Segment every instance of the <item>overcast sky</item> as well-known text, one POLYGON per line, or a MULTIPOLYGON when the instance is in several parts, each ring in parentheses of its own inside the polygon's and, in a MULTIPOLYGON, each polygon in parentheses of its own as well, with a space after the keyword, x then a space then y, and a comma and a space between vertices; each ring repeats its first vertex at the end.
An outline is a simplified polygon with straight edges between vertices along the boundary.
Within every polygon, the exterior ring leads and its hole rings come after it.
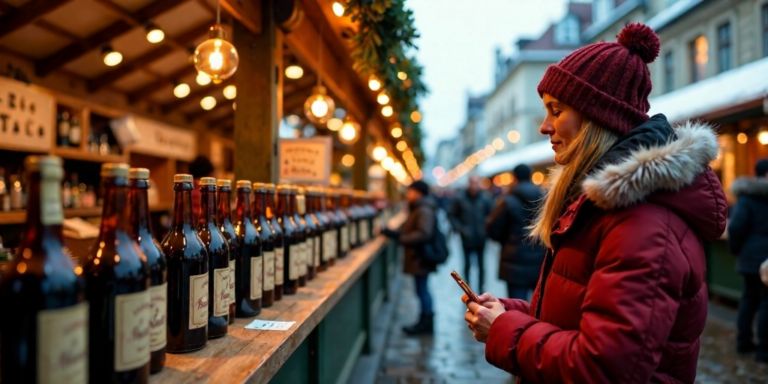
POLYGON ((424 79, 431 92, 419 102, 423 117, 422 126, 428 136, 423 144, 428 156, 432 157, 439 141, 456 135, 466 116, 466 100, 468 91, 475 95, 489 92, 493 87, 494 49, 499 46, 504 54, 511 54, 513 43, 520 37, 538 37, 551 22, 558 20, 564 15, 566 0, 406 0, 406 6, 414 11, 415 24, 422 37, 417 42, 419 49, 416 53, 418 60, 424 67, 424 79))

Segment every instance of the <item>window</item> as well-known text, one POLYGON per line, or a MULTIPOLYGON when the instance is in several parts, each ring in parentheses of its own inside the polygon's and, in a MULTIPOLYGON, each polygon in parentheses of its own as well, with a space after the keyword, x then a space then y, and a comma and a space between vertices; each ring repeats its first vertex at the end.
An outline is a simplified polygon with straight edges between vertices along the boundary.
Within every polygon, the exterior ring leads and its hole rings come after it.
POLYGON ((690 56, 691 70, 691 82, 697 82, 705 78, 706 72, 706 66, 709 59, 708 46, 708 42, 705 36, 702 35, 691 41, 689 49, 691 57, 690 56))
POLYGON ((768 4, 766 4, 762 7, 763 33, 763 41, 764 57, 768 57, 768 4))
POLYGON ((573 14, 569 14, 555 26, 555 40, 558 45, 578 45, 579 41, 580 22, 577 16, 573 14))
POLYGON ((722 24, 718 29, 718 57, 719 71, 722 72, 726 71, 732 68, 732 53, 731 28, 730 23, 722 24))
POLYGON ((665 92, 670 92, 674 90, 674 59, 673 52, 670 51, 665 55, 664 60, 664 74, 665 72, 664 84, 665 88, 664 89, 665 92))
POLYGON ((607 18, 611 12, 614 7, 615 1, 613 0, 594 0, 593 5, 593 23, 597 23, 607 18))

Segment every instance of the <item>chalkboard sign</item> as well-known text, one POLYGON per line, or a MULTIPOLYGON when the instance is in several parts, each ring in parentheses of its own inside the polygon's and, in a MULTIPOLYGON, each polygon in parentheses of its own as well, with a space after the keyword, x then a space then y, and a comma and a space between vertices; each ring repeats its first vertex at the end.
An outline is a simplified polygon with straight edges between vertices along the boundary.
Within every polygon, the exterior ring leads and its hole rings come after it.
POLYGON ((53 146, 55 103, 53 96, 38 87, 13 80, 9 78, 0 77, 0 147, 18 150, 26 150, 34 152, 49 152, 53 146))
POLYGON ((170 157, 186 161, 192 161, 195 157, 197 153, 197 135, 195 132, 178 128, 153 120, 137 116, 134 117, 135 127, 139 137, 137 142, 131 144, 130 148, 132 152, 158 156, 161 157, 170 157))
POLYGON ((294 139, 281 139, 279 147, 280 181, 288 183, 307 183, 328 185, 330 175, 332 148, 332 142, 330 137, 320 137, 316 138, 294 139))

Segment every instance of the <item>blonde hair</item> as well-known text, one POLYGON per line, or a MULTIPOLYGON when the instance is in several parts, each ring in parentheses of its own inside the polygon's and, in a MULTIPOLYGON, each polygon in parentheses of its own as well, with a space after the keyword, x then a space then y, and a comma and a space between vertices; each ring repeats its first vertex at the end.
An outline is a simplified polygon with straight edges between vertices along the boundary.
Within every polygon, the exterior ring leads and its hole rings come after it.
POLYGON ((559 165, 550 170, 551 185, 544 198, 544 202, 539 208, 536 219, 530 227, 530 237, 541 242, 551 249, 552 245, 550 239, 552 228, 567 207, 579 197, 582 192, 581 184, 588 173, 602 156, 619 140, 620 135, 614 131, 596 125, 588 120, 584 120, 580 129, 573 141, 565 150, 560 157, 559 165))

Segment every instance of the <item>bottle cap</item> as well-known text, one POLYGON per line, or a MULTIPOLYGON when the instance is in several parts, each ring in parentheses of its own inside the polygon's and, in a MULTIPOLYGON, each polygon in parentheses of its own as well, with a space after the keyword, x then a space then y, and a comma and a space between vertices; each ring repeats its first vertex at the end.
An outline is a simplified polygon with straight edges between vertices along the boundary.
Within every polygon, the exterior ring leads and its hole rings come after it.
POLYGON ((305 195, 306 193, 306 189, 303 187, 298 186, 296 189, 297 193, 300 195, 305 195))
POLYGON ((130 168, 129 171, 129 178, 132 179, 146 180, 149 179, 150 173, 149 169, 145 168, 130 168))
POLYGON ((255 190, 266 190, 266 183, 256 182, 252 184, 252 188, 255 190))
POLYGON ((63 163, 61 158, 54 156, 28 156, 25 160, 25 169, 29 172, 39 171, 41 173, 41 177, 47 179, 52 179, 61 180, 64 175, 62 164, 63 163))
POLYGON ((232 184, 231 180, 219 179, 217 181, 217 186, 220 187, 230 187, 231 189, 231 184, 232 184))
POLYGON ((267 183, 266 182, 265 187, 267 190, 268 191, 274 191, 276 186, 272 183, 267 183))
POLYGON ((246 188, 250 189, 252 184, 250 180, 238 180, 236 183, 236 188, 240 189, 242 188, 246 188))
POLYGON ((291 187, 290 185, 286 184, 280 184, 276 186, 276 191, 279 193, 290 193, 291 187))
POLYGON ((176 174, 173 179, 174 183, 192 183, 193 181, 193 176, 189 174, 176 174))
POLYGON ((202 185, 211 186, 215 186, 216 184, 216 179, 212 177, 202 177, 199 184, 202 185))
POLYGON ((124 163, 103 163, 101 169, 101 176, 104 177, 121 178, 119 177, 127 178, 129 171, 129 165, 124 163))

